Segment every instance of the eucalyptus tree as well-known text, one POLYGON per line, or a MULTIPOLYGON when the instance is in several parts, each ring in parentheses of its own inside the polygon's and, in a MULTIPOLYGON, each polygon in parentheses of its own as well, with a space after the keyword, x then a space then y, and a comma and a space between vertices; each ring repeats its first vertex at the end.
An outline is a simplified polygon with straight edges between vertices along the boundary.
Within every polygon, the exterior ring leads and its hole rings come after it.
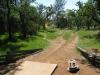
POLYGON ((65 11, 64 11, 60 13, 58 20, 58 24, 59 28, 61 28, 62 29, 67 27, 67 17, 65 11))
POLYGON ((76 3, 76 6, 80 7, 79 8, 80 10, 83 6, 83 2, 79 1, 76 3))
MULTIPOLYGON (((4 25, 3 26, 5 27, 1 28, 2 29, 9 34, 9 38, 12 39, 13 37, 14 27, 16 22, 13 22, 18 18, 17 15, 18 17, 17 4, 18 0, 1 0, 0 4, 1 2, 0 7, 2 7, 3 11, 3 15, 2 13, 3 18, 0 20, 2 20, 4 25)), ((17 30, 16 27, 15 29, 17 30)))
POLYGON ((57 26, 59 29, 59 25, 58 22, 57 22, 60 16, 61 12, 65 11, 64 10, 64 7, 66 3, 66 0, 55 0, 54 8, 55 14, 55 18, 57 26))
POLYGON ((97 11, 96 10, 97 16, 96 15, 93 19, 99 23, 100 23, 100 1, 98 0, 93 0, 94 5, 97 11))
MULTIPOLYGON (((17 8, 16 3, 18 0, 5 0, 6 4, 6 9, 7 11, 6 15, 7 19, 6 23, 7 21, 6 25, 7 23, 7 31, 9 35, 9 39, 12 39, 13 37, 13 32, 12 28, 13 30, 13 26, 11 22, 12 20, 13 17, 14 19, 14 12, 17 8)), ((13 23, 14 23, 14 22, 13 21, 13 23)))
MULTIPOLYGON (((93 0, 94 2, 94 4, 97 10, 97 16, 98 14, 97 18, 94 19, 100 24, 100 0, 93 0)), ((99 32, 98 36, 100 37, 100 30, 99 32)), ((99 29, 100 29, 100 25, 99 24, 99 29)))
POLYGON ((66 16, 67 14, 67 19, 68 25, 66 26, 70 29, 73 29, 76 23, 75 21, 76 19, 76 12, 73 10, 67 10, 66 13, 67 11, 66 16))
POLYGON ((21 31, 23 35, 23 37, 27 37, 28 34, 29 34, 30 31, 32 33, 32 31, 35 33, 36 33, 36 30, 35 29, 38 29, 34 27, 37 27, 37 26, 35 26, 35 25, 38 25, 36 24, 37 23, 37 20, 38 19, 37 16, 39 15, 36 8, 34 6, 30 6, 30 3, 35 1, 35 0, 22 0, 20 1, 20 6, 19 7, 20 20, 21 20, 21 31), (33 27, 33 30, 32 30, 33 27), (29 29, 29 28, 31 28, 29 29), (34 25, 34 26, 33 26, 34 25))
POLYGON ((93 0, 96 7, 100 12, 100 0, 93 0))
POLYGON ((76 3, 76 7, 77 5, 79 9, 77 10, 76 15, 76 26, 78 30, 83 26, 83 22, 82 24, 83 20, 83 15, 82 17, 84 5, 83 2, 79 1, 76 3))
POLYGON ((42 14, 44 12, 45 8, 45 6, 43 4, 39 4, 37 8, 38 8, 39 13, 42 14))
POLYGON ((52 22, 53 24, 53 17, 54 13, 53 6, 51 4, 49 7, 48 5, 45 9, 45 13, 44 11, 45 17, 45 25, 47 26, 51 24, 52 22))
POLYGON ((54 13, 53 6, 51 5, 47 7, 46 6, 45 13, 46 19, 49 20, 52 16, 54 13))
POLYGON ((90 29, 90 27, 94 27, 94 23, 92 22, 94 22, 93 17, 97 16, 96 15, 96 11, 94 6, 93 5, 92 1, 90 0, 85 4, 83 12, 84 15, 83 16, 87 17, 87 21, 85 22, 87 22, 86 27, 87 25, 87 29, 90 29))
POLYGON ((39 25, 41 25, 43 29, 46 29, 45 24, 46 19, 45 16, 45 12, 46 6, 45 6, 42 4, 38 4, 37 9, 39 13, 39 17, 37 18, 41 21, 39 21, 39 25))
POLYGON ((87 2, 83 4, 79 2, 76 2, 79 4, 77 4, 79 8, 77 12, 77 16, 79 19, 78 23, 79 22, 77 25, 81 28, 85 28, 89 30, 90 29, 96 26, 96 24, 94 20, 93 21, 93 17, 97 16, 96 15, 96 11, 94 6, 92 0, 91 0, 87 1, 87 2), (79 26, 79 24, 80 24, 80 25, 79 26))
POLYGON ((27 26, 29 18, 28 16, 29 12, 29 1, 23 0, 22 0, 20 5, 19 10, 21 22, 21 30, 23 34, 23 37, 26 37, 27 35, 27 26))
POLYGON ((7 31, 6 30, 6 1, 4 0, 0 0, 0 33, 7 31))

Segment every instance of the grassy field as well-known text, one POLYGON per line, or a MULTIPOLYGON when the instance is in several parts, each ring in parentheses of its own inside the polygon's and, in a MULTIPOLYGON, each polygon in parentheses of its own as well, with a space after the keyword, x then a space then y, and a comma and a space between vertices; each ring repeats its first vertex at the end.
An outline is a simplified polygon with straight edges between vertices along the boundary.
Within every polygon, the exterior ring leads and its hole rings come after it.
MULTIPOLYGON (((2 55, 6 53, 7 51, 12 50, 28 50, 33 49, 44 48, 48 47, 49 41, 47 40, 50 40, 55 39, 58 35, 59 37, 59 34, 60 30, 56 29, 55 30, 51 30, 47 31, 49 30, 42 31, 44 30, 39 31, 37 35, 35 36, 33 36, 33 35, 26 39, 17 38, 17 39, 18 40, 11 42, 8 40, 7 39, 8 35, 6 34, 4 35, 0 35, 0 37, 1 41, 5 41, 2 43, 1 42, 0 49, 0 55, 2 55)), ((17 36, 18 36, 18 34, 14 35, 17 36)))
POLYGON ((79 41, 78 46, 82 47, 83 48, 88 50, 95 49, 99 49, 100 51, 100 39, 98 37, 97 39, 98 29, 97 31, 93 31, 81 30, 82 31, 78 31, 79 37, 79 41))

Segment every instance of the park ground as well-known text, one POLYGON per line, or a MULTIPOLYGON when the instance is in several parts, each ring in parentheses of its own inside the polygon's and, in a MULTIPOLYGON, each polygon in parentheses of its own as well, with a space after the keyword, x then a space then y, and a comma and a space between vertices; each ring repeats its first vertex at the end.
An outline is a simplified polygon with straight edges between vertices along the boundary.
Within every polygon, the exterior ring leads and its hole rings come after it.
MULTIPOLYGON (((100 70, 96 68, 89 64, 85 59, 84 61, 86 61, 84 64, 83 62, 83 58, 81 55, 76 49, 77 46, 80 46, 88 50, 91 50, 92 48, 96 48, 100 49, 99 45, 100 43, 100 42, 97 41, 96 43, 96 38, 95 38, 92 36, 98 33, 98 31, 95 31, 93 35, 89 34, 92 32, 90 31, 77 31, 79 32, 73 31, 68 30, 66 31, 63 30, 59 32, 59 36, 52 39, 53 40, 49 39, 47 40, 51 43, 47 46, 49 47, 44 48, 44 50, 42 52, 32 55, 29 56, 18 61, 18 62, 20 61, 24 62, 22 61, 33 61, 47 63, 56 64, 58 65, 56 69, 53 74, 54 75, 98 75, 100 74, 100 70), (68 66, 67 61, 70 59, 76 59, 80 69, 80 71, 74 74, 68 72, 67 69, 68 66), (86 45, 87 43, 88 47, 86 45), (84 41, 83 39, 84 36, 84 41), (94 43, 96 44, 91 44, 94 43), (85 46, 84 44, 85 42, 85 46), (89 45, 90 44, 92 45, 89 45)), ((9 73, 6 74, 8 75, 14 75, 14 72, 16 71, 12 71, 9 73)))

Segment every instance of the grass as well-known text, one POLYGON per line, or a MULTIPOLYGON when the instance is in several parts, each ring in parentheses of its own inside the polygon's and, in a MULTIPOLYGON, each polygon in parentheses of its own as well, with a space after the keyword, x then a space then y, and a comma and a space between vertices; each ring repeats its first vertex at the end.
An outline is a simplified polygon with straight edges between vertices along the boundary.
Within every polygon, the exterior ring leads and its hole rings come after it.
POLYGON ((3 47, 0 47, 0 55, 3 54, 7 53, 6 52, 6 51, 11 50, 16 50, 14 49, 19 50, 29 50, 33 49, 44 48, 48 46, 48 41, 47 40, 42 38, 43 37, 35 36, 30 36, 32 37, 24 40, 19 39, 15 42, 9 42, 1 46, 3 47))
POLYGON ((44 36, 45 39, 52 40, 58 37, 59 36, 59 32, 62 30, 56 29, 50 29, 52 30, 47 30, 40 32, 39 33, 39 34, 44 36))
POLYGON ((79 32, 78 30, 79 38, 80 38, 79 41, 78 46, 82 47, 83 48, 88 50, 95 49, 100 49, 100 40, 97 38, 98 30, 94 31, 90 30, 92 31, 84 30, 80 30, 79 32))
POLYGON ((64 33, 63 38, 68 41, 72 39, 71 38, 73 31, 71 30, 66 30, 64 33))
MULTIPOLYGON (((39 31, 37 35, 35 36, 33 36, 33 35, 26 39, 17 38, 17 40, 12 42, 11 42, 8 40, 5 41, 5 43, 1 43, 0 48, 0 55, 2 55, 6 54, 7 51, 12 50, 28 50, 33 49, 44 48, 48 47, 49 43, 48 39, 49 40, 52 40, 56 38, 58 36, 60 35, 58 35, 60 31, 57 29, 54 30, 48 30, 50 31, 46 30, 45 31, 43 30, 39 31)), ((4 41, 6 38, 7 40, 8 35, 6 34, 2 35, 0 35, 0 39, 4 41)), ((15 34, 15 36, 18 36, 18 34, 15 34)))
POLYGON ((38 36, 34 36, 28 39, 23 41, 24 40, 20 40, 15 44, 19 45, 23 45, 24 46, 20 47, 20 50, 28 50, 33 49, 44 48, 48 45, 48 41, 43 39, 43 38, 38 36))

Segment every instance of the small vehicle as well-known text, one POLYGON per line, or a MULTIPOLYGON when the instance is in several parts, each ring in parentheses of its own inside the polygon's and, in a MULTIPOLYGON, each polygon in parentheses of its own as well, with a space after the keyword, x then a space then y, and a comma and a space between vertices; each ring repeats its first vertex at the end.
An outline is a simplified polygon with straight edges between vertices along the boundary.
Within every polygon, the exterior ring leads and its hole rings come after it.
POLYGON ((67 69, 69 72, 74 73, 78 72, 79 71, 79 67, 76 63, 76 60, 72 59, 68 61, 68 65, 69 65, 67 69))

